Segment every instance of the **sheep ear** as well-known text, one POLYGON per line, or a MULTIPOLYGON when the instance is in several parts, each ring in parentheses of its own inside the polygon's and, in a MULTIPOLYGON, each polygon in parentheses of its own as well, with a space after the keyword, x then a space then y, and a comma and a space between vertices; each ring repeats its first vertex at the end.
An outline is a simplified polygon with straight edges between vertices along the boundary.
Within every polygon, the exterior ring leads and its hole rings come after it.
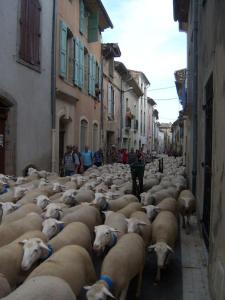
POLYGON ((104 294, 105 294, 110 297, 114 299, 117 299, 113 296, 115 295, 111 295, 113 294, 104 286, 103 289, 104 294))
POLYGON ((130 219, 129 218, 125 218, 125 220, 128 224, 130 219))
POLYGON ((37 204, 35 203, 37 203, 37 199, 35 198, 33 199, 33 203, 37 204))
POLYGON ((86 290, 89 290, 93 287, 91 286, 84 286, 83 288, 86 290))
POLYGON ((156 206, 155 209, 156 212, 160 212, 161 210, 161 208, 156 206))
POLYGON ((47 246, 48 245, 45 245, 43 241, 39 241, 39 243, 40 247, 46 250, 49 250, 47 246))
POLYGON ((111 231, 114 232, 120 233, 120 231, 116 229, 112 228, 111 231))
POLYGON ((172 253, 174 253, 174 251, 171 247, 167 245, 167 249, 172 253))
POLYGON ((138 225, 147 225, 147 223, 142 221, 140 221, 139 220, 138 225))
POLYGON ((153 251, 155 248, 155 244, 150 246, 149 245, 148 250, 149 252, 153 251))
POLYGON ((21 245, 23 245, 29 240, 26 239, 22 241, 17 242, 21 245))
POLYGON ((55 220, 57 224, 65 224, 63 221, 55 220))

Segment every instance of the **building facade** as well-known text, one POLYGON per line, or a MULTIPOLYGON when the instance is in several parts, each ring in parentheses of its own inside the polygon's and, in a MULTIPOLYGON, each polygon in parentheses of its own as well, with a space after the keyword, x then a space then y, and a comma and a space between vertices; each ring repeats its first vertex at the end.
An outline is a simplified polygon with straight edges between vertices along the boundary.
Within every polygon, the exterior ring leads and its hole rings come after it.
POLYGON ((224 152, 225 142, 224 138, 225 124, 224 114, 225 114, 224 96, 225 70, 225 37, 224 33, 225 23, 225 2, 216 0, 206 1, 186 1, 174 1, 174 17, 175 21, 179 21, 179 26, 180 30, 187 32, 188 51, 187 100, 186 111, 185 115, 188 129, 187 148, 187 170, 190 186, 197 199, 197 212, 206 246, 208 250, 208 261, 209 283, 212 299, 225 299, 225 254, 224 250, 225 246, 224 238, 225 218, 225 208, 223 197, 225 190, 225 178, 224 174, 225 166, 225 157, 224 152))
POLYGON ((0 82, 0 173, 19 175, 31 164, 41 169, 44 168, 50 171, 51 163, 51 130, 52 118, 51 95, 51 63, 52 41, 53 15, 53 1, 35 0, 30 1, 26 0, 2 0, 0 3, 0 27, 1 25, 0 37, 2 42, 0 49, 0 63, 1 67, 0 82))
POLYGON ((101 108, 102 92, 102 63, 101 34, 104 30, 113 26, 109 17, 105 9, 100 0, 76 0, 72 1, 64 0, 58 2, 56 29, 56 115, 55 132, 53 132, 53 150, 52 161, 53 169, 58 171, 66 145, 78 145, 80 151, 84 151, 84 146, 87 144, 92 151, 96 151, 100 145, 101 108))

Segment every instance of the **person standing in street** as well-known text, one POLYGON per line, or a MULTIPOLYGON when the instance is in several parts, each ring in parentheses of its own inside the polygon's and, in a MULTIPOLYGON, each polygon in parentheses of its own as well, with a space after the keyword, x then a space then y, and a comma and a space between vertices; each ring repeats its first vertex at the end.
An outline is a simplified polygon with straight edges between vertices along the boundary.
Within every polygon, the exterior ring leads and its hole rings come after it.
POLYGON ((137 196, 140 201, 140 195, 143 191, 143 181, 145 166, 143 155, 141 151, 137 151, 136 155, 133 150, 132 148, 131 151, 128 156, 128 163, 130 164, 132 181, 132 193, 136 196, 137 196), (138 179, 139 185, 138 187, 137 183, 137 179, 138 179))
POLYGON ((81 165, 81 155, 78 150, 78 147, 77 146, 73 146, 73 155, 75 167, 75 174, 79 174, 80 169, 81 165))
POLYGON ((123 164, 127 164, 128 162, 128 151, 129 150, 125 149, 123 151, 123 156, 122 160, 123 164))
POLYGON ((94 165, 96 165, 98 167, 102 166, 104 157, 103 156, 103 152, 101 148, 99 148, 99 150, 94 153, 93 160, 94 165))
POLYGON ((82 162, 82 166, 84 171, 85 171, 90 168, 93 164, 93 155, 91 151, 89 149, 89 145, 88 147, 86 144, 85 149, 82 153, 81 151, 82 162))
POLYGON ((75 174, 75 162, 72 149, 72 146, 66 146, 66 151, 63 158, 64 175, 65 176, 71 176, 75 174))

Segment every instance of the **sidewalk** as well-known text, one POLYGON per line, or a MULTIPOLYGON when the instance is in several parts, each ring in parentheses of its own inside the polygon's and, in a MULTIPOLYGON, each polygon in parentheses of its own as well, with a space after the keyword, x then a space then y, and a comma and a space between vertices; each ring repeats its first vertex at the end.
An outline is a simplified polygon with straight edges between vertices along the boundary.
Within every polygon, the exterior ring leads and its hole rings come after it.
POLYGON ((187 235, 184 230, 180 227, 181 245, 182 268, 183 286, 183 300, 209 300, 211 299, 209 294, 208 287, 207 264, 208 260, 208 254, 202 237, 198 227, 197 218, 194 216, 192 216, 190 221, 191 227, 191 234, 187 235))

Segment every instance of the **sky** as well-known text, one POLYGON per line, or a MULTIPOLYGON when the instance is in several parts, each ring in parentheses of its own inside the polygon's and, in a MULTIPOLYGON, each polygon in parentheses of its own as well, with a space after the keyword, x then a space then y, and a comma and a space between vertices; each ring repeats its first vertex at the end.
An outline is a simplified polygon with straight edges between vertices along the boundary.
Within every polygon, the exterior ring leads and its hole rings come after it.
POLYGON ((102 35, 104 43, 118 43, 122 54, 118 60, 124 63, 127 68, 143 72, 151 83, 148 89, 148 96, 154 99, 157 104, 156 108, 159 112, 159 122, 173 122, 177 119, 179 111, 181 107, 179 103, 175 86, 174 71, 185 68, 186 66, 186 34, 178 31, 178 23, 173 20, 173 0, 101 0, 113 24, 114 28, 105 30, 102 35), (156 100, 159 99, 170 99, 177 98, 172 100, 156 100))

